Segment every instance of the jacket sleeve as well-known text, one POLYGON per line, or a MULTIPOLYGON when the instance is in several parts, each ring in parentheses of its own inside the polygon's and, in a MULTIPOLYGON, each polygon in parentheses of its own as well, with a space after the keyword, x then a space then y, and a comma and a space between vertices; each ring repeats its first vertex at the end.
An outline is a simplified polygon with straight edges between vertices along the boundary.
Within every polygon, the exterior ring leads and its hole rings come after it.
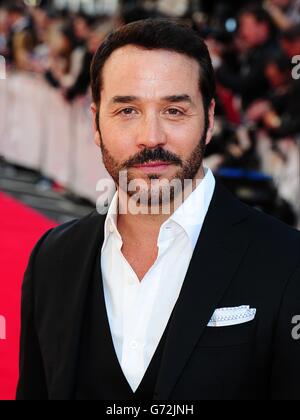
POLYGON ((299 361, 300 353, 300 265, 291 278, 287 287, 283 298, 276 332, 274 342, 274 354, 272 367, 271 386, 271 400, 300 400, 300 365, 299 361))
POLYGON ((45 239, 51 231, 50 229, 39 241, 33 251, 24 277, 22 288, 21 317, 21 330, 20 353, 20 370, 16 398, 18 400, 48 400, 47 388, 42 356, 39 344, 39 340, 37 335, 35 326, 34 305, 34 268, 37 255, 45 239))

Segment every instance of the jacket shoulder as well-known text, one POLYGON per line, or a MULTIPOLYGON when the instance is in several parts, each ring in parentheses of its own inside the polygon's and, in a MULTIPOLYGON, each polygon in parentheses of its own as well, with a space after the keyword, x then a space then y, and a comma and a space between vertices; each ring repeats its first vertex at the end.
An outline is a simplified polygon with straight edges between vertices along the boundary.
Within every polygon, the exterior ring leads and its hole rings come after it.
POLYGON ((61 256, 66 251, 74 252, 74 257, 79 250, 79 247, 82 251, 86 243, 88 243, 97 232, 101 237, 101 229, 103 229, 105 217, 97 213, 97 211, 93 211, 93 212, 82 218, 70 221, 48 231, 41 239, 36 246, 34 253, 36 255, 46 263, 48 259, 53 262, 56 258, 61 256))
POLYGON ((276 218, 256 209, 248 208, 252 216, 252 223, 255 228, 256 234, 262 238, 267 235, 271 239, 275 238, 290 241, 300 241, 300 233, 297 229, 292 227, 288 225, 276 218))
POLYGON ((218 210, 217 217, 225 217, 233 221, 234 226, 235 225, 245 221, 247 222, 242 224, 243 234, 255 239, 272 243, 275 245, 279 242, 294 244, 300 241, 300 232, 294 228, 284 223, 278 219, 264 212, 245 204, 229 191, 222 183, 218 182, 215 197, 214 208, 220 208, 223 210, 218 210))
POLYGON ((275 258, 274 262, 284 263, 285 259, 295 263, 300 263, 300 232, 296 229, 267 214, 255 209, 249 209, 251 216, 250 221, 247 225, 247 235, 252 238, 258 252, 264 253, 265 256, 272 256, 275 258))

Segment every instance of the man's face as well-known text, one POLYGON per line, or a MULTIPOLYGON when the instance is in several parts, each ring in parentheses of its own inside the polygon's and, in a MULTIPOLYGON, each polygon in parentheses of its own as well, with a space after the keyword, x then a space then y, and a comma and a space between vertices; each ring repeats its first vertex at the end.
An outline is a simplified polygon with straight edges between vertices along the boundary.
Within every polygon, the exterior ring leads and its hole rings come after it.
MULTIPOLYGON (((101 96, 99 123, 100 133, 95 125, 95 137, 97 145, 101 147, 106 168, 117 184, 120 171, 128 170, 128 182, 141 179, 149 184, 152 179, 166 179, 170 182, 174 179, 193 179, 201 172, 205 145, 211 141, 213 125, 214 103, 210 106, 209 119, 209 130, 206 126, 203 101, 199 86, 199 65, 197 61, 183 55, 163 50, 146 51, 130 45, 116 50, 110 57, 103 68, 103 88, 101 96)), ((97 107, 94 103, 92 109, 97 116, 97 107)))
POLYGON ((74 22, 74 29, 76 37, 80 39, 81 40, 85 40, 89 37, 90 33, 90 30, 88 24, 84 18, 78 17, 77 17, 74 22))
POLYGON ((267 24, 263 22, 258 22, 254 15, 246 13, 246 14, 242 15, 240 19, 240 28, 239 32, 241 37, 245 43, 248 48, 252 48, 256 47, 265 43, 269 36, 269 29, 267 24))

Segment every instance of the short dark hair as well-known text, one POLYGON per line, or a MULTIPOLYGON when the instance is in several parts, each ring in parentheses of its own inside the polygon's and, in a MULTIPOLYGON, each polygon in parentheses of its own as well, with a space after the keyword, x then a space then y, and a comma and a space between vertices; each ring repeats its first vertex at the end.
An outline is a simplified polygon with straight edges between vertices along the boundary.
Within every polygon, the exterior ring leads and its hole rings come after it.
POLYGON ((102 76, 104 64, 114 51, 127 45, 134 45, 142 48, 146 50, 167 50, 183 54, 198 61, 200 65, 200 73, 199 86, 203 96, 204 106, 206 114, 216 92, 216 85, 214 71, 210 55, 207 47, 204 41, 197 32, 185 24, 165 18, 160 18, 156 19, 147 19, 134 22, 124 26, 113 32, 108 35, 94 56, 91 68, 91 82, 93 99, 97 107, 100 103, 101 99, 101 92, 103 84, 102 76))
POLYGON ((278 33, 278 30, 274 21, 272 17, 268 11, 259 5, 255 4, 249 4, 251 5, 245 7, 241 10, 239 14, 239 18, 241 18, 246 15, 252 15, 255 19, 256 21, 260 23, 265 23, 269 28, 271 37, 276 37, 278 33))

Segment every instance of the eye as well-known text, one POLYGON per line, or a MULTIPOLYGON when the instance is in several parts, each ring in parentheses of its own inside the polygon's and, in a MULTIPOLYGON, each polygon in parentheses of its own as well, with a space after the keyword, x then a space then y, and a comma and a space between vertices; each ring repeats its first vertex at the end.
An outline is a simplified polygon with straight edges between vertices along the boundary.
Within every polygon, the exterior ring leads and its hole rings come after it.
POLYGON ((171 111, 170 115, 175 116, 177 116, 180 115, 178 116, 183 115, 185 114, 183 112, 179 110, 174 108, 170 108, 168 111, 170 112, 171 111))
POLYGON ((125 116, 129 116, 133 115, 131 111, 135 111, 134 110, 133 108, 126 108, 122 110, 117 114, 123 114, 125 116))

